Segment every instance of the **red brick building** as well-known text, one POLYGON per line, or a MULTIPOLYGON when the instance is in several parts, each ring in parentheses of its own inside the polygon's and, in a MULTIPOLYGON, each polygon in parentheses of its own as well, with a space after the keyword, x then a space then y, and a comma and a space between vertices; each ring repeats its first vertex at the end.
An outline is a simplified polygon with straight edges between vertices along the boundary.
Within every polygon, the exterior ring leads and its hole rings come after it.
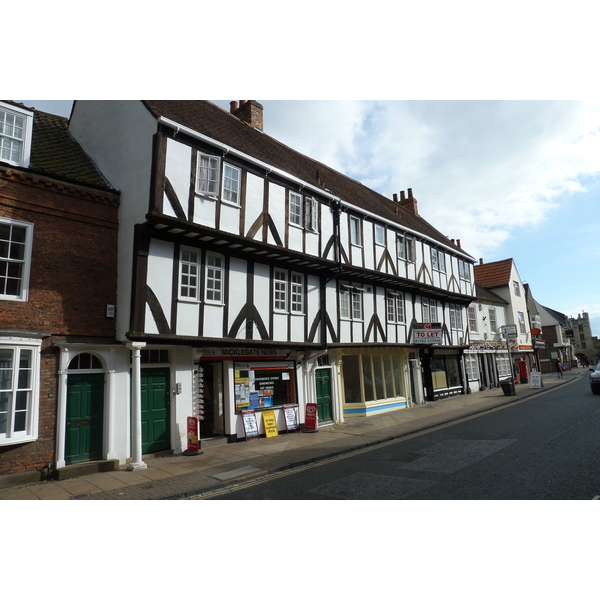
MULTIPOLYGON (((70 369, 92 374, 100 365, 97 356, 86 348, 114 344, 115 329, 114 310, 117 281, 117 241, 119 197, 69 133, 67 119, 45 113, 11 102, 0 102, 0 477, 28 472, 41 479, 56 467, 57 431, 57 412, 62 350, 66 344, 76 345, 80 352, 69 365, 70 369)), ((67 445, 93 435, 93 426, 86 431, 67 431, 67 445)))

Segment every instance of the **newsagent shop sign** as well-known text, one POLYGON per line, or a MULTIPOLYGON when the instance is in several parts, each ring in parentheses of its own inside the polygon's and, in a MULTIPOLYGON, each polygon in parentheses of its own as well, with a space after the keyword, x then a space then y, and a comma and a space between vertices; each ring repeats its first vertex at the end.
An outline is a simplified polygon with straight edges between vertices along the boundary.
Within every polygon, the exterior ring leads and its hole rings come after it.
POLYGON ((413 343, 418 344, 442 344, 442 328, 441 323, 415 323, 413 330, 413 343))

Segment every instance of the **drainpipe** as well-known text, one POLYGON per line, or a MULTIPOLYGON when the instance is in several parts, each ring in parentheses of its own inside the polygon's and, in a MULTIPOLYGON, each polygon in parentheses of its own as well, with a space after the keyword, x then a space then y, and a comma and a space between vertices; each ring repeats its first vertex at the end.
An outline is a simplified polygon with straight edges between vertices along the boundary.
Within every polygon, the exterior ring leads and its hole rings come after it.
POLYGON ((143 342, 131 342, 126 345, 132 352, 132 413, 131 417, 132 423, 132 462, 127 466, 127 470, 132 471, 143 470, 147 468, 147 464, 142 460, 142 442, 141 419, 141 349, 147 345, 143 342))

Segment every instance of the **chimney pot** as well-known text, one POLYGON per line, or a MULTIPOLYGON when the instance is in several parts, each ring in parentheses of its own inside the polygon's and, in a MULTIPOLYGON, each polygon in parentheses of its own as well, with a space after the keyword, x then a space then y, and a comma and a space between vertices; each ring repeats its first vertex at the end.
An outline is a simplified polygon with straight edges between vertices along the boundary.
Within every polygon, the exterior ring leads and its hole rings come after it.
POLYGON ((403 202, 405 199, 405 193, 406 192, 402 191, 400 193, 401 202, 403 202))
POLYGON ((482 258, 479 259, 479 264, 482 265, 484 264, 484 262, 482 258))
MULTIPOLYGON (((255 128, 263 132, 263 106, 254 100, 240 100, 238 108, 231 112, 232 114, 242 121, 255 128)), ((232 109, 234 103, 232 102, 232 109)))
POLYGON ((460 239, 458 239, 456 240, 456 244, 460 249, 461 247, 460 239))
POLYGON ((398 202, 398 196, 395 192, 393 195, 393 200, 394 202, 398 202))
POLYGON ((230 104, 230 113, 233 114, 238 108, 238 102, 234 101, 231 101, 230 104))
POLYGON ((413 199, 413 197, 412 188, 408 188, 408 197, 409 199, 413 199))

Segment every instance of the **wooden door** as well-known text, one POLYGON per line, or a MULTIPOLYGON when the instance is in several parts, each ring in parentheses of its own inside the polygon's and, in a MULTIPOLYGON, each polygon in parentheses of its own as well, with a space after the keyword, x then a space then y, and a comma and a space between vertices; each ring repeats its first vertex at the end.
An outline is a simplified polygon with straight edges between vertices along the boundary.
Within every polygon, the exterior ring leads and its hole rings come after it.
POLYGON ((325 369, 316 369, 315 374, 317 409, 318 419, 319 423, 333 421, 331 386, 331 370, 323 368, 325 369))
POLYGON ((142 413, 141 417, 142 433, 142 453, 146 454, 166 450, 171 447, 170 438, 170 368, 149 368, 141 370, 141 395, 142 413))
POLYGON ((89 373, 87 374, 69 374, 67 381, 67 412, 65 456, 65 462, 69 464, 86 461, 102 459, 103 425, 104 395, 104 373, 89 373))

